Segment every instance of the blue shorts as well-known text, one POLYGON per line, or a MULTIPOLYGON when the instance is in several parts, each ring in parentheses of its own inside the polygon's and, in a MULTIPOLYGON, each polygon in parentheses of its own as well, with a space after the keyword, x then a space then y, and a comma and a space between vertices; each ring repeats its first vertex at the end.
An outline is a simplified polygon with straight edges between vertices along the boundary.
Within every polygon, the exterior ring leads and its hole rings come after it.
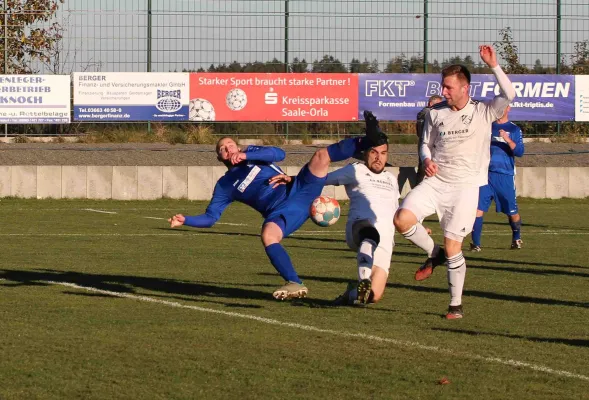
POLYGON ((301 170, 288 190, 286 199, 266 217, 264 223, 273 222, 279 225, 283 232, 285 238, 300 228, 310 216, 309 211, 312 202, 321 194, 326 181, 326 177, 321 178, 317 177, 311 173, 306 164, 301 170))
POLYGON ((509 215, 513 215, 518 214, 518 207, 516 199, 516 195, 515 180, 514 176, 490 172, 489 173, 489 180, 488 184, 479 188, 479 196, 478 209, 486 213, 494 199, 496 207, 496 212, 500 212, 509 215))

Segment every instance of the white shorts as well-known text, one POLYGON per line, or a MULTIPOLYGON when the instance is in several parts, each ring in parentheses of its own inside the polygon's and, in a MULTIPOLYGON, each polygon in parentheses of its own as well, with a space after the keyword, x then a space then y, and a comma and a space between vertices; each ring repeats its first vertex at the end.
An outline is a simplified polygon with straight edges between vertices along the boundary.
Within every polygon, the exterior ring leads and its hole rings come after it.
POLYGON ((407 194, 400 208, 408 209, 415 215, 418 221, 421 221, 432 214, 436 213, 440 221, 440 224, 446 238, 461 242, 472 230, 476 217, 479 189, 478 187, 454 187, 447 185, 444 187, 435 187, 426 179, 407 194))
POLYGON ((346 228, 346 242, 349 248, 357 252, 361 243, 358 233, 361 228, 371 226, 375 227, 379 234, 380 240, 378 245, 374 253, 373 265, 379 267, 385 271, 388 277, 394 244, 394 227, 385 227, 366 219, 364 220, 348 221, 346 228))

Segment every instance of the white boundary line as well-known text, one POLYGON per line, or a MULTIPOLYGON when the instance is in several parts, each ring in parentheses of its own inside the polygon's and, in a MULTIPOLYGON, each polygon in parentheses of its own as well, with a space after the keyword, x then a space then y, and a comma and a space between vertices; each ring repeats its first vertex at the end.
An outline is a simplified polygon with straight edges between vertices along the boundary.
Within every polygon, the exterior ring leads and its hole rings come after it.
POLYGON ((91 208, 87 209, 82 209, 82 211, 86 211, 98 213, 109 214, 117 214, 117 212, 111 211, 100 210, 94 209, 90 209, 91 208))
POLYGON ((392 344, 399 347, 428 351, 448 355, 519 368, 523 368, 552 375, 589 381, 589 376, 574 373, 562 370, 557 370, 546 366, 509 359, 504 359, 496 357, 488 357, 470 353, 458 352, 435 346, 424 345, 417 342, 405 341, 372 335, 320 328, 313 326, 281 321, 273 319, 252 315, 220 310, 211 309, 192 305, 185 305, 180 303, 152 298, 147 296, 143 296, 104 290, 92 287, 88 287, 66 282, 44 281, 44 283, 72 288, 111 296, 164 305, 172 307, 187 309, 230 317, 251 320, 267 324, 342 337, 366 340, 392 344))

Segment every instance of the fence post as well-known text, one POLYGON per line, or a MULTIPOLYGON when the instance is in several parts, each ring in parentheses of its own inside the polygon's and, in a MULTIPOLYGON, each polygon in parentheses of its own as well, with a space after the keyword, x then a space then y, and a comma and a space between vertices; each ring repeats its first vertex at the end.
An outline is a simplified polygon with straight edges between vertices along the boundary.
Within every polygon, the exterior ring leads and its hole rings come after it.
MULTIPOLYGON (((8 17, 7 0, 3 0, 4 16, 4 70, 3 72, 5 75, 8 74, 8 17)), ((4 125, 4 136, 7 137, 8 135, 8 125, 6 122, 4 125)))
MULTIPOLYGON (((147 72, 152 72, 152 0, 147 0, 148 11, 147 30, 147 72)), ((147 125, 148 134, 152 132, 150 120, 149 122, 148 120, 147 125)))
POLYGON ((428 16, 429 18, 428 11, 428 0, 424 0, 424 29, 423 36, 424 34, 423 45, 423 63, 424 73, 428 73, 428 16))
MULTIPOLYGON (((562 19, 561 0, 556 0, 557 10, 556 33, 556 42, 557 40, 556 47, 556 73, 559 74, 561 73, 561 66, 560 68, 561 60, 561 21, 562 19)), ((557 121, 557 135, 560 136, 561 132, 561 123, 557 121)))
MULTIPOLYGON (((284 55, 285 71, 287 74, 289 71, 289 0, 285 0, 285 40, 285 51, 284 55)), ((289 126, 288 122, 285 122, 284 125, 285 140, 288 144, 289 130, 289 126)))

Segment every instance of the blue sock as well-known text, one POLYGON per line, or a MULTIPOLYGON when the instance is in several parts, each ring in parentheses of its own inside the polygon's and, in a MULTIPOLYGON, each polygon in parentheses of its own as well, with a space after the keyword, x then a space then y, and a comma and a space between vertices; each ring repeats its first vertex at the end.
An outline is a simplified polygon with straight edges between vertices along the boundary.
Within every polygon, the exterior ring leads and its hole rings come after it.
POLYGON ((512 231, 512 241, 519 240, 521 239, 521 218, 520 220, 516 222, 512 222, 510 219, 510 223, 509 221, 512 231))
POLYGON ((473 244, 477 246, 481 246, 481 240, 483 225, 483 217, 476 217, 475 222, 473 227, 472 236, 473 244))
POLYGON ((337 143, 328 146, 327 149, 329 155, 332 162, 342 161, 352 157, 357 153, 367 149, 361 144, 366 143, 368 146, 368 141, 361 138, 355 137, 357 138, 351 138, 345 139, 337 143))
POLYGON ((265 248, 266 253, 270 260, 272 264, 284 280, 294 282, 301 284, 302 282, 298 276, 287 253, 281 244, 276 243, 271 245, 270 245, 265 248))

